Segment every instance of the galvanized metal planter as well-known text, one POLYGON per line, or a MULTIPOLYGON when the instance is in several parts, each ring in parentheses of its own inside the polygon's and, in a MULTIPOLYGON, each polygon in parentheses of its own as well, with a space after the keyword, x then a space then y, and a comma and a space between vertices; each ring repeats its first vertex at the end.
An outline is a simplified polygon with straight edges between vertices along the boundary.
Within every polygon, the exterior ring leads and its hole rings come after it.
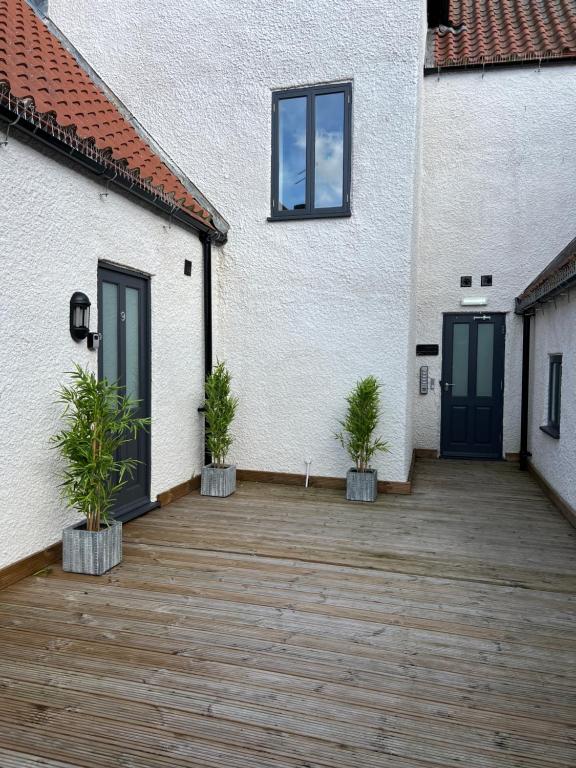
POLYGON ((118 521, 112 521, 109 527, 105 526, 98 532, 86 531, 86 522, 81 522, 75 525, 65 528, 63 532, 63 571, 94 575, 101 575, 120 563, 122 559, 122 523, 118 521))
POLYGON ((347 471, 346 496, 347 500, 355 501, 370 502, 376 501, 377 495, 377 470, 371 469, 361 472, 354 468, 347 471))
POLYGON ((236 489, 236 465, 231 465, 223 467, 217 467, 212 464, 203 467, 201 473, 201 494, 211 496, 226 497, 232 494, 236 489))

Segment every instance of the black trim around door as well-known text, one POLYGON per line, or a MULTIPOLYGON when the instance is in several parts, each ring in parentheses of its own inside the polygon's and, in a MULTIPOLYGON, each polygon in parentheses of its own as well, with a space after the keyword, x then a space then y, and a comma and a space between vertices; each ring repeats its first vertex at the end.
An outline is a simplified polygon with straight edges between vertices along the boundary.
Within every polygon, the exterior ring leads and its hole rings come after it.
POLYGON ((506 323, 505 314, 478 311, 473 313, 444 314, 443 349, 441 389, 441 456, 447 458, 503 459, 504 360, 506 323))
MULTIPOLYGON (((123 389, 135 390, 139 404, 135 414, 139 417, 151 417, 151 336, 150 281, 148 276, 108 264, 100 264, 98 270, 98 327, 102 335, 98 358, 98 376, 114 378, 123 389)), ((158 505, 150 501, 151 439, 150 430, 139 432, 138 437, 121 448, 121 455, 131 455, 139 461, 133 477, 119 493, 112 510, 115 518, 126 521, 146 512, 158 505)))

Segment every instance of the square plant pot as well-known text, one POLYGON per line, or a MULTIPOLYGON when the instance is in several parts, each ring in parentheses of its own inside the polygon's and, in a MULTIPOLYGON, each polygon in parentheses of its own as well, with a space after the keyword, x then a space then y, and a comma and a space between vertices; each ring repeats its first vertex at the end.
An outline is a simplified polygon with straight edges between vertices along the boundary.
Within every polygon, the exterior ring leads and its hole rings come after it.
POLYGON ((201 494, 209 496, 226 497, 235 492, 236 488, 236 465, 232 465, 221 467, 217 467, 212 464, 203 467, 201 473, 201 494))
POLYGON ((75 525, 65 528, 63 532, 63 571, 93 575, 101 575, 120 563, 122 559, 122 523, 118 521, 112 521, 109 527, 105 526, 98 532, 86 531, 86 522, 81 522, 75 525))
POLYGON ((378 492, 377 487, 377 470, 371 469, 364 472, 359 472, 356 468, 352 468, 347 472, 346 481, 346 496, 347 500, 355 501, 370 502, 376 501, 378 492))

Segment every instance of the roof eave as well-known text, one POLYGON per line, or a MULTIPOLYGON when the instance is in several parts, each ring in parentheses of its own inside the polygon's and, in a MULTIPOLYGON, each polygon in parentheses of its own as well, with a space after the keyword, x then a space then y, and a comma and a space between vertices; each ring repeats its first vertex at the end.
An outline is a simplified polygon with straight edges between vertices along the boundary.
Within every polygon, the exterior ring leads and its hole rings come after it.
POLYGON ((574 258, 563 266, 552 272, 532 288, 529 287, 523 294, 516 298, 516 305, 515 310, 516 314, 523 314, 532 313, 538 305, 542 304, 554 299, 567 290, 576 287, 576 253, 574 258))
POLYGON ((172 206, 164 197, 146 186, 138 184, 130 173, 117 174, 111 164, 107 165, 99 159, 99 152, 91 156, 83 151, 81 141, 76 148, 72 142, 63 141, 60 136, 8 107, 4 103, 0 103, 0 119, 6 121, 12 130, 21 131, 73 160, 107 182, 144 201, 189 229, 193 230, 199 235, 208 236, 215 242, 222 242, 222 235, 213 226, 178 206, 172 206))
POLYGON ((197 201, 204 208, 211 214, 214 227, 214 243, 221 244, 226 242, 229 229, 229 224, 214 206, 194 184, 179 167, 176 163, 141 124, 82 55, 53 21, 46 14, 41 14, 43 22, 52 34, 56 36, 69 53, 73 56, 128 122, 132 124, 136 130, 169 169, 180 181, 185 188, 197 201))
POLYGON ((490 69, 497 69, 524 68, 536 65, 540 68, 572 64, 576 64, 576 54, 572 55, 554 56, 548 56, 540 58, 534 57, 499 59, 472 62, 466 61, 462 61, 451 63, 438 63, 433 59, 426 58, 424 69, 424 75, 443 74, 453 72, 474 71, 490 69))

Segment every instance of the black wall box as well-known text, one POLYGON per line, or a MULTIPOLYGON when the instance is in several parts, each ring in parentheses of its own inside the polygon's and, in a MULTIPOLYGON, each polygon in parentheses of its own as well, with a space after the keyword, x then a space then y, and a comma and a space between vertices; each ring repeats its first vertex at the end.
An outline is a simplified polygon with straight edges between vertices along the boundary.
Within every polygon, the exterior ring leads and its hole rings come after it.
POLYGON ((416 354, 419 356, 437 356, 439 353, 439 344, 418 344, 416 347, 416 354))

